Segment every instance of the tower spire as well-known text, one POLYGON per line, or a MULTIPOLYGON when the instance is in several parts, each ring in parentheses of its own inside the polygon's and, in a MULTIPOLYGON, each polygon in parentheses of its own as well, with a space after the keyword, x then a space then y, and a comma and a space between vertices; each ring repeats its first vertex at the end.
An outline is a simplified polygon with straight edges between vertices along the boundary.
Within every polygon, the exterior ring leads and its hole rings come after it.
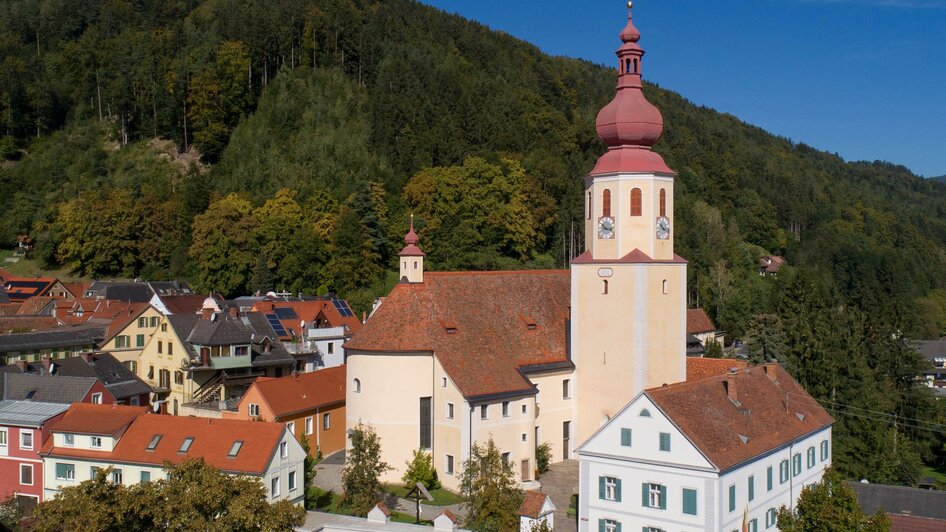
POLYGON ((408 232, 404 238, 405 246, 399 254, 400 270, 400 278, 401 282, 414 283, 423 283, 423 262, 425 254, 417 245, 419 238, 414 229, 413 221, 414 217, 412 213, 410 216, 410 227, 408 232))
POLYGON ((641 35, 633 22, 632 2, 628 2, 628 14, 627 23, 620 34, 621 45, 616 52, 619 62, 616 94, 612 101, 599 112, 596 122, 597 134, 608 147, 608 151, 598 161, 591 175, 621 172, 650 172, 664 174, 674 174, 660 156, 650 150, 662 134, 663 120, 659 110, 647 101, 642 90, 642 61, 645 51, 638 45, 641 35))

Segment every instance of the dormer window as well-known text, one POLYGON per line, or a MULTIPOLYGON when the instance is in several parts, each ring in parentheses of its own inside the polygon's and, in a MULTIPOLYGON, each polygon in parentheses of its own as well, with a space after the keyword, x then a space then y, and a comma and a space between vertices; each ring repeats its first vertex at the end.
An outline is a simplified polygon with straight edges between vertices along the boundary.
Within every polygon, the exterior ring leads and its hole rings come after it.
POLYGON ((449 320, 442 320, 441 323, 444 329, 447 334, 453 334, 457 333, 458 327, 457 323, 453 321, 449 320))
POLYGON ((245 345, 239 345, 234 347, 234 356, 244 356, 249 354, 249 346, 245 345))
POLYGON ((526 326, 527 330, 537 330, 537 323, 536 319, 532 316, 522 316, 522 319, 526 326))
POLYGON ((187 453, 192 444, 194 440, 194 437, 187 436, 183 441, 178 451, 180 453, 187 453))

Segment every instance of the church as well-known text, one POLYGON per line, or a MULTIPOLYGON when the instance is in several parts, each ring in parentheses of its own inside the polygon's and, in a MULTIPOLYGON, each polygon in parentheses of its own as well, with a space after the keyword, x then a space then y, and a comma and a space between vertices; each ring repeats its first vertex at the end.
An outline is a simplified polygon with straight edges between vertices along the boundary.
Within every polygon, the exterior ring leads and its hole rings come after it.
POLYGON ((617 53, 617 89, 613 100, 599 112, 595 128, 607 148, 585 179, 585 251, 572 261, 570 270, 542 271, 424 272, 422 244, 412 226, 399 257, 401 280, 359 332, 345 345, 347 365, 347 428, 361 423, 372 426, 380 436, 384 460, 394 467, 382 481, 398 481, 414 449, 428 449, 445 488, 458 489, 461 469, 474 443, 493 439, 525 487, 535 486, 536 446, 548 442, 553 462, 575 457, 575 450, 643 390, 686 380, 686 260, 674 254, 674 173, 652 148, 662 134, 663 116, 642 94, 643 49, 638 45, 640 36, 629 15, 617 53))

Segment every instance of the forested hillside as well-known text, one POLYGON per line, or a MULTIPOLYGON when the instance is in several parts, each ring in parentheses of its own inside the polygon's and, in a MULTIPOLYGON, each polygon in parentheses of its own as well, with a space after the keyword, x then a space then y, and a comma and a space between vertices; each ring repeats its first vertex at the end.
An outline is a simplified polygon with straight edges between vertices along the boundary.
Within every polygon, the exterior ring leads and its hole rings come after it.
MULTIPOLYGON (((594 133, 594 115, 613 95, 615 72, 587 62, 547 56, 530 44, 409 0, 134 0, 9 0, 0 4, 0 156, 0 245, 12 246, 18 233, 36 237, 38 255, 51 267, 71 266, 79 275, 188 279, 200 288, 230 295, 273 288, 310 293, 336 291, 362 310, 390 287, 399 241, 413 212, 433 269, 557 268, 581 247, 580 233, 582 178, 604 148, 594 133)), ((648 84, 646 95, 663 112, 666 128, 657 149, 678 173, 675 203, 677 252, 690 261, 690 301, 708 309, 721 328, 746 340, 758 357, 779 357, 820 400, 831 401, 838 420, 836 461, 848 475, 879 481, 916 482, 921 461, 943 466, 943 445, 940 408, 914 380, 921 365, 907 339, 946 333, 946 186, 887 163, 850 163, 686 101, 682 96, 648 84), (791 266, 774 279, 758 276, 758 258, 767 253, 784 255, 791 266)), ((615 14, 615 48, 622 19, 615 14)))

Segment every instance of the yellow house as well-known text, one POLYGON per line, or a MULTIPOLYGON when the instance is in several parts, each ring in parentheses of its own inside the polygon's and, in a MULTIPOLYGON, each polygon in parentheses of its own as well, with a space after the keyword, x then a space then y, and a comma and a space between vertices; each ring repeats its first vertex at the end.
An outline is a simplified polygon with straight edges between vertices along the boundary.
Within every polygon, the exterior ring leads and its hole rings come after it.
POLYGON ((109 353, 136 373, 141 353, 153 334, 157 331, 163 315, 158 309, 148 303, 141 303, 126 316, 116 318, 108 328, 107 337, 100 344, 100 349, 109 353))

